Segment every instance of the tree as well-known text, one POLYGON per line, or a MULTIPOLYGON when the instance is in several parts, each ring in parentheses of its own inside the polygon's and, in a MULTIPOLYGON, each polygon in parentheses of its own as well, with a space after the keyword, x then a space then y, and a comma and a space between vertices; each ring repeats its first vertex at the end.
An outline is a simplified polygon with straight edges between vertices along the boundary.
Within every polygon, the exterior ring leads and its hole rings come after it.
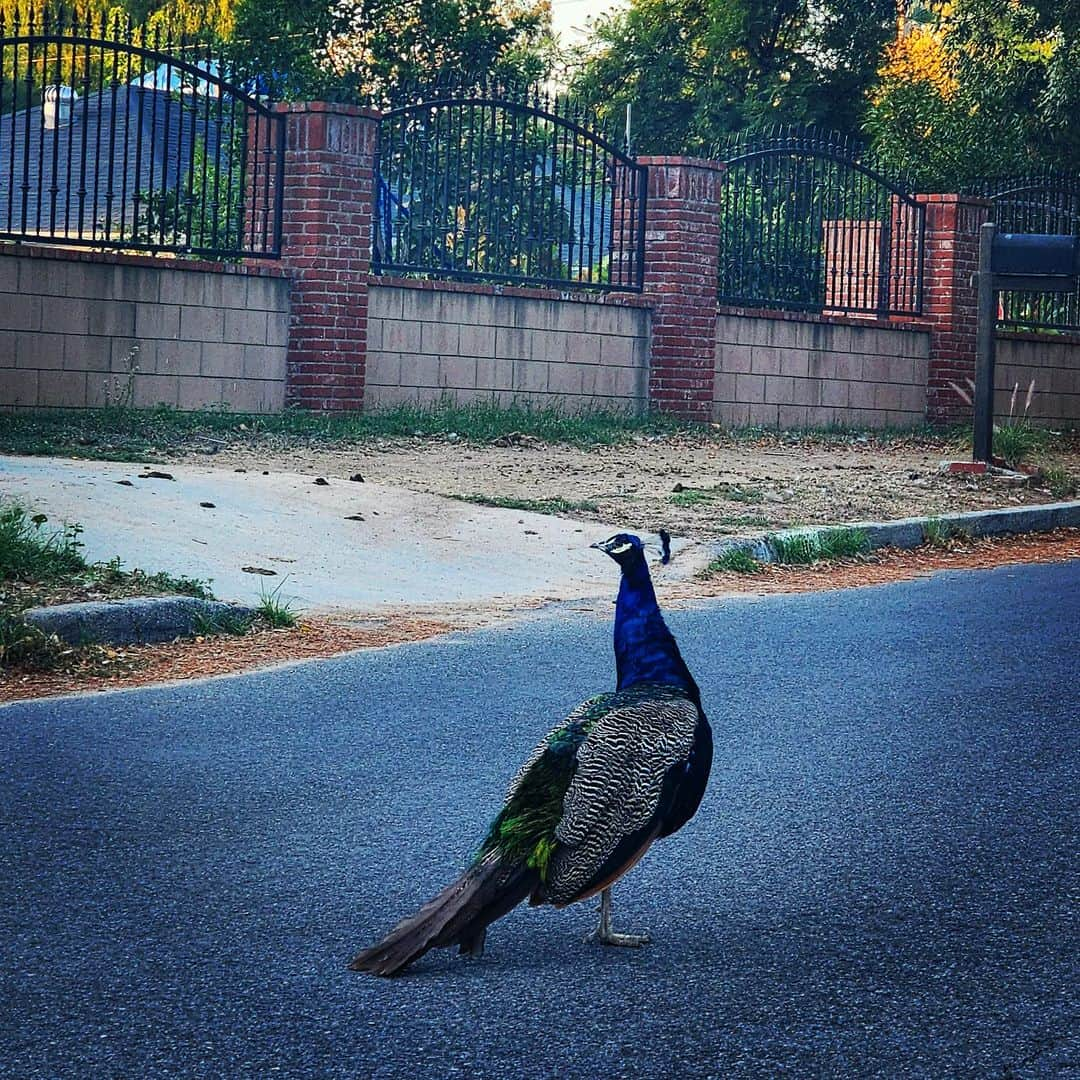
POLYGON ((1080 167, 1080 133, 1074 120, 1080 110, 1080 4, 1000 2, 996 0, 960 0, 913 13, 889 48, 864 121, 879 156, 894 166, 906 170, 923 189, 961 190, 980 177, 1032 171, 1052 167, 1074 172, 1080 167))
POLYGON ((546 71, 546 50, 550 45, 550 8, 546 0, 537 0, 529 7, 502 0, 240 0, 235 16, 234 55, 249 74, 267 79, 276 95, 287 97, 327 97, 335 100, 360 101, 384 96, 403 84, 445 78, 467 79, 492 78, 535 79, 546 71))
POLYGON ((633 107, 635 148, 642 151, 705 152, 728 133, 773 122, 811 122, 849 132, 857 125, 861 97, 874 78, 881 51, 895 27, 894 0, 870 0, 861 6, 835 0, 812 4, 806 0, 631 0, 629 7, 595 22, 590 39, 572 61, 571 87, 576 94, 594 103, 603 117, 621 116, 629 102, 633 107))

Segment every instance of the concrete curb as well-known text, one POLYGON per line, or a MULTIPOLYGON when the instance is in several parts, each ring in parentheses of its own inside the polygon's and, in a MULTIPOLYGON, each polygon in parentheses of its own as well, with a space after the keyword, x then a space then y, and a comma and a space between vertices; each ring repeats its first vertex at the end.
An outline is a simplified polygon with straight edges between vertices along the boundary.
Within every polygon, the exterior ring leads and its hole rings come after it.
POLYGON ((731 551, 744 551, 760 562, 769 563, 777 561, 776 552, 771 542, 772 537, 808 539, 812 543, 820 534, 839 529, 857 529, 866 533, 870 550, 886 546, 907 549, 918 547, 925 541, 927 523, 935 522, 945 529, 964 532, 974 537, 1043 532, 1066 527, 1080 527, 1080 500, 1058 503, 922 517, 914 517, 885 522, 858 522, 839 525, 782 530, 756 537, 712 542, 709 546, 716 557, 731 551))
POLYGON ((68 644, 112 644, 119 645, 168 641, 177 637, 195 635, 209 622, 231 619, 248 619, 256 613, 246 606, 182 596, 136 597, 112 601, 100 601, 32 608, 23 613, 24 620, 47 634, 54 634, 68 644))

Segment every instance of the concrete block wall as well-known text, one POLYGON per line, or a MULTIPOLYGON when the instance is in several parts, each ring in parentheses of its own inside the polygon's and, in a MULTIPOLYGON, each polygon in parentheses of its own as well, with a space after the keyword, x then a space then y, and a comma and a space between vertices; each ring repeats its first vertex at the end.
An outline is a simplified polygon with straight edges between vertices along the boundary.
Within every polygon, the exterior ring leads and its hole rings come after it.
POLYGON ((995 385, 995 415, 999 422, 1007 418, 1013 386, 1019 385, 1014 416, 1022 416, 1023 402, 1032 379, 1035 383, 1035 393, 1026 418, 1040 424, 1070 427, 1080 426, 1080 335, 1059 336, 1026 334, 999 334, 996 343, 995 385))
POLYGON ((226 407, 234 411, 274 413, 284 407, 290 282, 283 278, 179 261, 0 246, 0 408, 66 407, 79 408, 121 403, 143 408, 163 404, 182 409, 226 407))
POLYGON ((443 282, 372 279, 369 289, 365 408, 374 408, 406 402, 429 404, 448 398, 460 403, 483 402, 505 405, 515 402, 535 406, 557 406, 571 412, 588 407, 643 411, 647 406, 650 311, 629 299, 566 299, 536 290, 502 290, 443 282))
POLYGON ((756 316, 721 311, 717 323, 712 419, 727 426, 805 427, 838 424, 877 427, 905 427, 924 423, 931 335, 926 331, 802 317, 786 317, 780 313, 756 316))

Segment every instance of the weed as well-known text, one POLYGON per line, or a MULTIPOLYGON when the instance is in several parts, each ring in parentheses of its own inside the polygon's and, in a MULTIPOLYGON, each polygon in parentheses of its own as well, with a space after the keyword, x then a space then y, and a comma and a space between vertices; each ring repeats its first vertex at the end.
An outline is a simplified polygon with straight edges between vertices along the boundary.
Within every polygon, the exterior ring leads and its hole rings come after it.
POLYGON ((932 517, 927 519, 923 526, 924 543, 931 547, 939 548, 946 546, 952 535, 952 528, 950 524, 937 517, 932 517))
POLYGON ((193 621, 193 628, 195 635, 205 637, 225 634, 233 636, 242 636, 248 633, 253 623, 253 617, 236 615, 227 612, 217 613, 208 613, 196 612, 193 621))
POLYGON ((996 427, 993 434, 993 454, 1004 461, 1009 467, 1014 468, 1030 458, 1033 453, 1044 444, 1044 434, 1024 420, 1018 422, 996 427))
POLYGON ((714 519, 712 523, 718 526, 723 526, 737 528, 752 527, 766 527, 769 523, 766 517, 756 515, 727 515, 714 519))
POLYGON ((740 573, 757 573, 762 571, 762 564, 757 560, 744 548, 729 548, 711 561, 701 574, 702 577, 710 577, 718 573, 728 571, 740 573))
POLYGON ((679 484, 667 498, 672 505, 679 507, 690 507, 711 502, 718 498, 743 503, 756 504, 764 501, 764 495, 760 489, 728 483, 721 483, 706 489, 685 487, 679 484))
POLYGON ((788 565, 807 565, 818 561, 852 557, 869 551, 869 538, 865 531, 857 528, 839 528, 791 535, 771 534, 766 539, 772 549, 778 563, 788 565))
POLYGON ((19 504, 0 505, 0 580, 49 581, 87 570, 87 564, 79 551, 81 526, 66 524, 57 530, 46 529, 47 517, 42 514, 31 515, 19 504))
POLYGON ((715 498, 715 494, 709 490, 690 488, 683 488, 668 495, 668 501, 674 506, 682 508, 692 507, 705 503, 711 503, 715 498))
POLYGON ((1068 499, 1077 494, 1079 484, 1077 479, 1060 466, 1050 466, 1042 470, 1042 480, 1054 498, 1061 500, 1068 499))
POLYGON ((297 622, 297 617, 289 601, 278 600, 278 594, 284 584, 285 578, 273 590, 267 592, 264 585, 261 590, 259 603, 256 607, 257 614, 273 629, 293 628, 297 622))
POLYGON ((130 576, 137 579, 141 578, 147 589, 163 593, 184 595, 204 600, 211 600, 215 598, 210 586, 213 583, 209 580, 197 579, 182 575, 174 575, 165 571, 148 574, 139 570, 133 570, 130 576))
POLYGON ((599 508, 596 503, 586 500, 575 501, 557 497, 534 499, 473 494, 450 496, 458 500, 483 506, 547 514, 568 514, 578 512, 598 512, 599 508))
POLYGON ((0 667, 20 665, 30 669, 42 669, 54 666, 64 650, 63 644, 56 635, 50 635, 26 622, 19 614, 0 609, 0 667))

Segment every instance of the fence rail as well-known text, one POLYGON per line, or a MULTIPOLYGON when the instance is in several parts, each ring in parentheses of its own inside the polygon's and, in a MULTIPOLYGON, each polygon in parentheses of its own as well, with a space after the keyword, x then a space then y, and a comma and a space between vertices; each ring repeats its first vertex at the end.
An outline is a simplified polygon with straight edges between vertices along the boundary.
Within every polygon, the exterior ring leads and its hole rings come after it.
POLYGON ((278 256, 280 248, 285 117, 272 112, 268 104, 231 82, 208 46, 167 32, 145 31, 118 17, 78 17, 45 11, 24 21, 0 22, 0 238, 100 248, 189 254, 217 259, 278 256))
MULTIPOLYGON (((1034 175, 981 179, 970 186, 969 193, 990 198, 994 208, 993 216, 999 232, 1080 235, 1080 177, 1048 172, 1034 175)), ((1054 331, 1061 330, 1074 331, 1080 329, 1080 286, 1075 292, 1066 293, 1003 292, 1000 297, 999 328, 1011 330, 1054 331)))
POLYGON ((489 88, 457 91, 438 87, 414 94, 409 103, 388 109, 380 121, 373 264, 377 271, 474 280, 633 291, 642 289, 646 192, 646 170, 589 127, 565 102, 489 88))
POLYGON ((784 127, 738 139, 716 149, 714 156, 726 163, 721 210, 721 243, 718 295, 722 303, 818 312, 872 314, 880 317, 921 314, 924 264, 925 210, 901 185, 865 163, 858 147, 841 135, 809 129, 784 127))

